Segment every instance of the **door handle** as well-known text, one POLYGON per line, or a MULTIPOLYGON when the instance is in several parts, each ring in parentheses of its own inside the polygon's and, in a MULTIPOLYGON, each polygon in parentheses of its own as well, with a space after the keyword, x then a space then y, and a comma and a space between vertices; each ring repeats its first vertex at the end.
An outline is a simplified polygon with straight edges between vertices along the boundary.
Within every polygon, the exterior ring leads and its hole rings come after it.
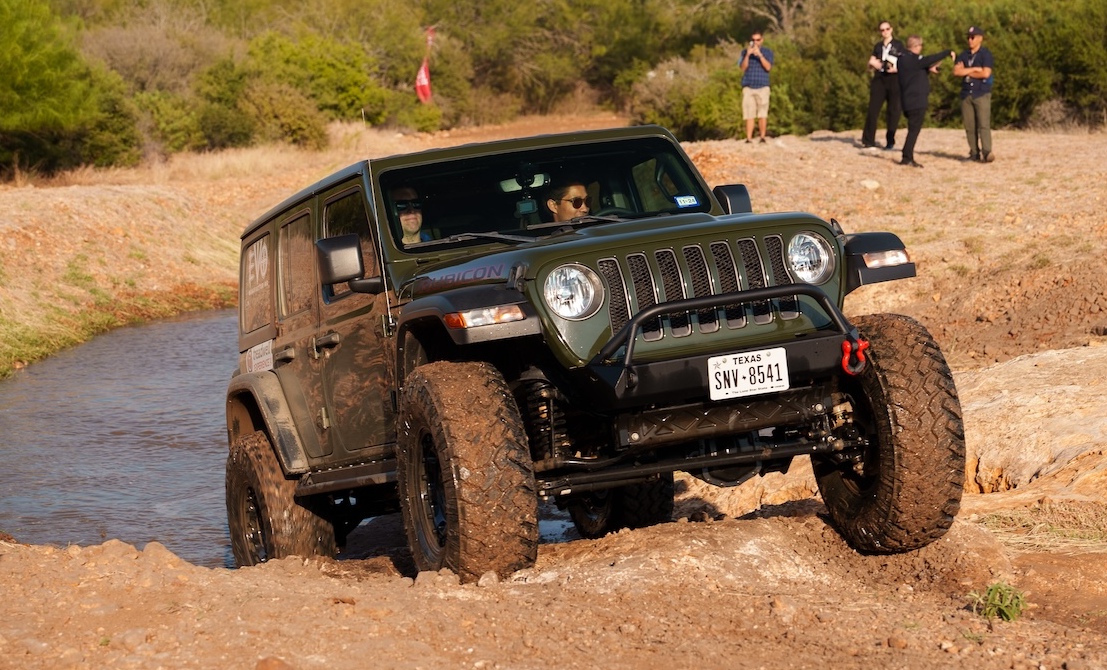
POLYGON ((336 332, 332 332, 320 337, 315 340, 315 346, 318 348, 332 348, 338 345, 341 339, 340 334, 336 332))
POLYGON ((316 350, 335 347, 339 345, 341 340, 340 334, 336 332, 332 332, 313 340, 313 345, 316 350))

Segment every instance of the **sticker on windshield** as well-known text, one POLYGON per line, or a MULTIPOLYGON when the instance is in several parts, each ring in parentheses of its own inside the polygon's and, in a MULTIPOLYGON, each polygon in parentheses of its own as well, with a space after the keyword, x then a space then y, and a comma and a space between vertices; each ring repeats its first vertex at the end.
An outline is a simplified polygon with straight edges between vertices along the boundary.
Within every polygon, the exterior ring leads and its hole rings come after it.
POLYGON ((684 208, 697 206, 699 203, 695 195, 684 195, 682 196, 676 196, 675 201, 678 207, 684 208))

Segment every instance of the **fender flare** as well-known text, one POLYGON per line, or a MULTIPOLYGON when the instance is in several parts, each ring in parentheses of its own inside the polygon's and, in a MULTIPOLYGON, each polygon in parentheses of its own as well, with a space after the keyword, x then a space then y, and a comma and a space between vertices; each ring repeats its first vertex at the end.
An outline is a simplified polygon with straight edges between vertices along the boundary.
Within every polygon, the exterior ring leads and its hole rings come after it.
POLYGON ((479 285, 459 288, 419 298, 402 306, 396 320, 397 347, 396 358, 397 384, 402 386, 405 374, 405 349, 406 335, 410 332, 422 330, 425 335, 427 327, 444 343, 448 341, 458 348, 474 344, 501 341, 543 335, 543 330, 540 318, 534 308, 519 291, 504 285, 479 285), (475 309, 516 304, 524 314, 524 320, 469 328, 451 328, 446 325, 446 315, 475 309))
POLYGON ((503 340, 542 334, 541 322, 534 308, 521 293, 502 284, 464 287, 419 298, 403 305, 397 317, 396 327, 399 338, 416 323, 430 319, 438 322, 456 345, 461 346, 483 342, 503 340), (448 314, 483 308, 517 305, 525 315, 523 320, 470 328, 448 328, 444 319, 448 314))
POLYGON ((916 277, 916 264, 909 262, 898 265, 872 268, 868 267, 864 259, 865 254, 872 254, 889 251, 906 251, 905 245, 896 234, 888 232, 864 232, 845 236, 844 250, 846 271, 845 293, 848 294, 862 286, 887 281, 916 277))
POLYGON ((289 407, 279 380, 272 371, 240 374, 232 378, 227 391, 226 409, 229 442, 233 442, 240 434, 261 428, 268 434, 274 446, 282 467, 286 474, 302 474, 308 471, 308 461, 302 438, 294 419, 293 409, 289 407))

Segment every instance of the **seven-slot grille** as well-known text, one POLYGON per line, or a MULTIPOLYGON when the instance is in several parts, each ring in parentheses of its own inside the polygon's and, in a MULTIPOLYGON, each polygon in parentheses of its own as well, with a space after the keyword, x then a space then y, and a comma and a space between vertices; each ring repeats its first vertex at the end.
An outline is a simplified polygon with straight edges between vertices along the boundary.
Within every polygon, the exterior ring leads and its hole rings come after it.
MULTIPOLYGON (((717 241, 706 244, 689 244, 679 248, 661 248, 650 253, 636 252, 620 258, 601 258, 597 268, 606 283, 610 298, 608 308, 613 333, 623 327, 634 313, 662 302, 721 294, 794 282, 787 268, 782 237, 774 235, 764 238, 767 267, 761 251, 753 238, 741 238, 733 242, 717 241)), ((791 319, 799 316, 797 298, 790 297, 769 301, 726 305, 721 308, 672 313, 645 323, 641 329, 645 341, 660 340, 667 329, 674 338, 691 335, 694 329, 701 333, 713 333, 721 328, 736 329, 745 327, 749 318, 758 324, 771 323, 774 318, 774 304, 781 319, 791 319)))

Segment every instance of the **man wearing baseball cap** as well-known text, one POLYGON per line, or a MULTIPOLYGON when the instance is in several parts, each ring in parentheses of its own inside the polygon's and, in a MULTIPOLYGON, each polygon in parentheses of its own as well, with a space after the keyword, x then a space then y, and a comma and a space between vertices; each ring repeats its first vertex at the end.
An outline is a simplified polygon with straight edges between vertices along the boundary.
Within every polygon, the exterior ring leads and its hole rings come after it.
POLYGON ((954 75, 962 78, 961 101, 962 117, 970 150, 969 161, 994 162, 990 124, 990 111, 994 61, 992 53, 982 45, 985 31, 977 26, 969 26, 967 33, 968 48, 957 57, 953 71, 954 75))

